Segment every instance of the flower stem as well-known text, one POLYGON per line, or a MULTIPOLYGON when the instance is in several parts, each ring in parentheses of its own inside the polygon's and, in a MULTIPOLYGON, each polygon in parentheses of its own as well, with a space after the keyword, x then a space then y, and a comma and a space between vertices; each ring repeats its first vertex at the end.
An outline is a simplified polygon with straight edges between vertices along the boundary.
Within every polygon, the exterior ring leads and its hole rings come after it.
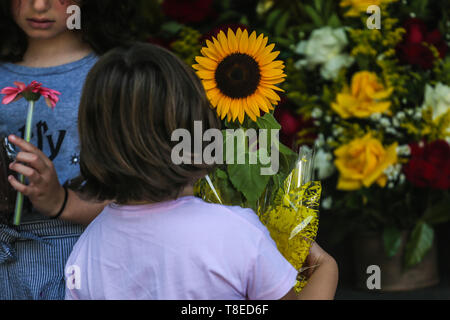
MULTIPOLYGON (((25 131, 25 141, 30 142, 31 138, 31 131, 33 114, 35 103, 35 101, 29 101, 29 104, 26 124, 25 131)), ((20 225, 22 212, 23 210, 23 204, 24 198, 22 193, 18 192, 17 194, 15 210, 14 219, 14 225, 17 225, 16 226, 20 225)), ((19 182, 23 184, 24 184, 25 181, 25 177, 21 174, 19 177, 19 182)))

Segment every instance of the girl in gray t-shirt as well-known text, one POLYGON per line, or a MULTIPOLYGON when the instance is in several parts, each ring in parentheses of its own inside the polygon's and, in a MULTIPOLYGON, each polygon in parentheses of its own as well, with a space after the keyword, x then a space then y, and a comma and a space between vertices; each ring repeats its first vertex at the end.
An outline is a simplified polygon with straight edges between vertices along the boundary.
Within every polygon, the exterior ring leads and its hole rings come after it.
MULTIPOLYGON (((86 202, 80 199, 74 191, 67 191, 68 198, 64 208, 65 190, 62 185, 69 185, 71 180, 79 176, 79 156, 77 126, 78 105, 85 77, 100 55, 130 39, 128 24, 132 19, 134 1, 67 1, 59 0, 29 1, 11 0, 2 2, 0 13, 2 40, 0 44, 0 89, 9 86, 18 81, 28 84, 35 79, 46 87, 61 92, 60 100, 54 110, 46 107, 43 97, 37 102, 33 118, 31 143, 26 143, 22 140, 26 118, 27 102, 24 98, 0 108, 0 132, 10 135, 10 141, 18 147, 18 160, 10 168, 28 178, 28 185, 23 185, 10 176, 9 182, 15 189, 24 193, 33 205, 31 212, 24 212, 21 225, 15 228, 9 224, 0 224, 0 299, 63 299, 65 287, 64 276, 64 264, 74 244, 83 230, 82 225, 71 222, 87 223, 100 212, 103 205, 86 202), (80 30, 68 28, 68 20, 81 19, 80 30), (51 219, 59 210, 63 209, 61 219, 51 219)), ((0 181, 6 185, 8 181, 0 181)))

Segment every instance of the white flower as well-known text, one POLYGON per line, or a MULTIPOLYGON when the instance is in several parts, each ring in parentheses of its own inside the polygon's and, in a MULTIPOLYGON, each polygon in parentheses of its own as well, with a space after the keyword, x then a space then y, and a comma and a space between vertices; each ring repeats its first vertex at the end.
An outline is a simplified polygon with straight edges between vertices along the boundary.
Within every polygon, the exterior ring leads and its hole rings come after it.
POLYGON ((332 163, 333 158, 332 154, 324 151, 323 149, 318 149, 318 150, 315 156, 315 160, 314 165, 317 170, 317 178, 320 180, 326 179, 334 173, 335 169, 333 162, 332 163))
POLYGON ((316 119, 321 118, 323 114, 323 111, 319 108, 314 108, 311 113, 311 116, 316 119))
POLYGON ((411 154, 411 149, 409 145, 401 145, 397 147, 397 155, 402 156, 410 156, 411 154))
POLYGON ((340 70, 344 67, 348 67, 353 64, 354 58, 347 54, 342 52, 348 43, 346 34, 343 28, 334 29, 330 27, 323 27, 312 32, 308 40, 302 41, 298 44, 295 52, 304 55, 306 59, 300 60, 295 64, 298 69, 305 67, 309 69, 313 69, 317 66, 321 66, 321 76, 328 81, 336 78, 340 70))
POLYGON ((332 197, 330 196, 326 198, 322 201, 322 207, 326 210, 327 210, 331 209, 333 201, 332 202, 332 197))
POLYGON ((386 128, 390 127, 391 125, 391 123, 388 118, 384 117, 380 119, 380 125, 386 128))
POLYGON ((388 179, 388 181, 392 182, 396 181, 399 177, 401 173, 402 168, 401 164, 396 164, 388 167, 384 172, 386 175, 388 179))
POLYGON ((433 120, 435 120, 446 113, 450 111, 450 87, 445 85, 439 82, 434 88, 427 84, 425 90, 425 97, 424 101, 423 108, 432 108, 433 116, 433 120))
POLYGON ((370 118, 372 121, 376 121, 376 122, 380 120, 382 116, 381 113, 373 113, 370 117, 370 118))
POLYGON ((325 144, 325 139, 323 134, 321 133, 319 133, 318 137, 315 142, 315 147, 319 149, 320 148, 325 144))

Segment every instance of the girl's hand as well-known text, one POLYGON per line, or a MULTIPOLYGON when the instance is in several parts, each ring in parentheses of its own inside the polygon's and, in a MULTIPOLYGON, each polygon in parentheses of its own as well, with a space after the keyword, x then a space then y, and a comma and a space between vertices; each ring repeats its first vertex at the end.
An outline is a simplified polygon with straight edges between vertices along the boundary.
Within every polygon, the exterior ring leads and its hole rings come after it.
POLYGON ((305 261, 302 274, 306 276, 306 278, 309 278, 318 267, 328 261, 334 259, 325 251, 315 242, 314 241, 310 248, 310 252, 308 256, 305 261))
POLYGON ((13 188, 28 197, 32 203, 34 208, 40 212, 48 216, 55 216, 60 209, 64 201, 64 197, 65 193, 63 188, 60 184, 55 170, 52 161, 37 148, 24 140, 11 134, 7 139, 22 150, 17 155, 16 160, 10 164, 10 169, 28 178, 29 184, 25 185, 21 183, 13 176, 9 176, 8 179, 13 188))

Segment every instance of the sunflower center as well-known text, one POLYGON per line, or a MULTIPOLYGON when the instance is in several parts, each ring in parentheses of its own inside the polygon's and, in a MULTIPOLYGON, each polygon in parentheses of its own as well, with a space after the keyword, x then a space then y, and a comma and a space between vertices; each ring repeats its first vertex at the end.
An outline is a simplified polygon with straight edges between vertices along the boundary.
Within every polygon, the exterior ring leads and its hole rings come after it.
POLYGON ((225 58, 218 66, 215 73, 215 81, 216 79, 218 89, 225 95, 235 99, 244 98, 252 95, 257 90, 261 77, 261 73, 258 62, 249 55, 240 53, 234 53, 225 58))

